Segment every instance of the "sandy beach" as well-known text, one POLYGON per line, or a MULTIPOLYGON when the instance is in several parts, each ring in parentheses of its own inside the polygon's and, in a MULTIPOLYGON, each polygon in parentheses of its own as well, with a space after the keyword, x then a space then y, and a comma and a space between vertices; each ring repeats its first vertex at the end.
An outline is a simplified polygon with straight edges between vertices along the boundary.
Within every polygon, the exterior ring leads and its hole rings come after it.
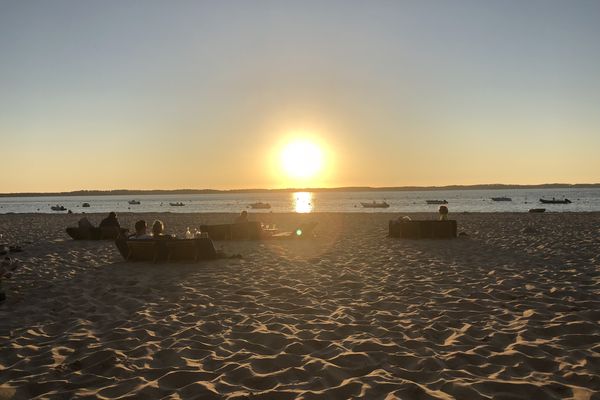
MULTIPOLYGON (((24 252, 10 255, 20 263, 12 278, 3 282, 8 299, 0 305, 0 399, 66 398, 273 399, 361 398, 379 399, 600 399, 600 213, 498 214, 455 214, 460 231, 469 234, 454 240, 404 240, 387 238, 387 221, 398 214, 266 214, 250 216, 285 230, 307 221, 318 221, 316 240, 215 242, 217 247, 230 254, 241 253, 243 258, 184 264, 124 263, 112 242, 70 241, 63 228, 75 224, 82 215, 0 215, 1 242, 23 246, 24 252)), ((167 232, 182 235, 187 227, 233 220, 233 214, 119 214, 122 225, 131 228, 137 219, 164 220, 167 232)), ((97 224, 103 216, 91 214, 89 219, 97 224)), ((411 214, 413 219, 432 215, 411 214)))

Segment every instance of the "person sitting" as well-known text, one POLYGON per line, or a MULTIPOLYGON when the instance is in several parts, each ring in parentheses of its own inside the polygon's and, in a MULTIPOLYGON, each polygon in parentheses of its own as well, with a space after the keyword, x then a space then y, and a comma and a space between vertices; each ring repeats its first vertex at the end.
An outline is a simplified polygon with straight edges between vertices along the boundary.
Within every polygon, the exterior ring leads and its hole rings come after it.
POLYGON ((439 219, 440 221, 444 221, 448 220, 448 210, 447 206, 443 205, 439 207, 439 215, 440 215, 439 219))
POLYGON ((85 231, 91 230, 93 228, 93 224, 89 221, 87 217, 82 217, 78 222, 78 226, 80 230, 85 231))
POLYGON ((243 210, 240 214, 235 220, 235 223, 247 223, 248 221, 248 215, 247 211, 243 210))
POLYGON ((152 236, 148 235, 147 232, 147 224, 145 220, 140 220, 135 223, 135 234, 131 235, 128 239, 137 240, 147 240, 152 239, 152 236))
POLYGON ((78 222, 78 224, 79 232, 82 237, 87 239, 92 238, 92 235, 99 229, 94 227, 92 223, 89 221, 87 217, 82 217, 78 222))
POLYGON ((115 212, 110 212, 108 216, 101 221, 99 227, 113 227, 120 228, 120 225, 115 212))
POLYGON ((164 225, 162 221, 158 220, 157 220, 153 222, 152 231, 152 235, 153 239, 170 239, 173 237, 172 236, 164 234, 164 225))
POLYGON ((16 268, 16 264, 13 264, 13 260, 9 257, 5 257, 0 263, 0 303, 6 299, 6 295, 2 287, 2 280, 11 278, 13 272, 16 268))

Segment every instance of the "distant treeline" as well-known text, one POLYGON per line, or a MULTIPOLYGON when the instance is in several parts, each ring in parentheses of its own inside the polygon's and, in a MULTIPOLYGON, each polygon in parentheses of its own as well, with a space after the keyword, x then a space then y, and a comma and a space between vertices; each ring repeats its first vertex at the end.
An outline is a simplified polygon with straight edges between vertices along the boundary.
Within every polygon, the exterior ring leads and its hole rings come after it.
POLYGON ((413 186, 391 187, 349 187, 327 188, 296 188, 274 189, 234 189, 230 190, 198 189, 154 190, 128 190, 124 189, 114 190, 83 190, 66 192, 28 193, 0 193, 0 197, 31 197, 54 196, 93 196, 116 195, 126 195, 130 196, 143 195, 182 194, 213 194, 236 193, 269 193, 306 191, 315 192, 371 192, 394 191, 425 191, 448 190, 496 190, 519 189, 559 189, 582 188, 600 188, 600 183, 588 184, 574 184, 555 183, 551 184, 525 185, 497 184, 459 185, 437 186, 413 186))

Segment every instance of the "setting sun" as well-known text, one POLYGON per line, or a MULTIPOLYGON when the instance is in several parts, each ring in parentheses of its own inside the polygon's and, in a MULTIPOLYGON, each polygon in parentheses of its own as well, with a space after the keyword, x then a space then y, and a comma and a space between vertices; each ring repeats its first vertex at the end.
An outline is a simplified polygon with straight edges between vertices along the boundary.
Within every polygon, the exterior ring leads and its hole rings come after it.
POLYGON ((310 178, 316 175, 322 169, 323 161, 323 153, 320 147, 316 144, 307 140, 296 140, 285 145, 281 153, 281 159, 282 167, 289 178, 303 179, 310 178))

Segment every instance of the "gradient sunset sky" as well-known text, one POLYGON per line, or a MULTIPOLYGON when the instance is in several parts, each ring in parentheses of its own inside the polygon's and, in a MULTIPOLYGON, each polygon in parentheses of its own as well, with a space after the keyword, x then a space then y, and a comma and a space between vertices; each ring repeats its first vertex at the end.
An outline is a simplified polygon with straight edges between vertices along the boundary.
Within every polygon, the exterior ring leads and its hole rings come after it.
POLYGON ((83 189, 272 188, 296 186, 386 186, 497 183, 600 182, 600 1, 245 1, 0 1, 0 169, 0 192, 59 191, 83 189), (282 173, 279 158, 282 146, 292 138, 308 139, 323 148, 324 169, 311 179, 294 180, 282 173))

